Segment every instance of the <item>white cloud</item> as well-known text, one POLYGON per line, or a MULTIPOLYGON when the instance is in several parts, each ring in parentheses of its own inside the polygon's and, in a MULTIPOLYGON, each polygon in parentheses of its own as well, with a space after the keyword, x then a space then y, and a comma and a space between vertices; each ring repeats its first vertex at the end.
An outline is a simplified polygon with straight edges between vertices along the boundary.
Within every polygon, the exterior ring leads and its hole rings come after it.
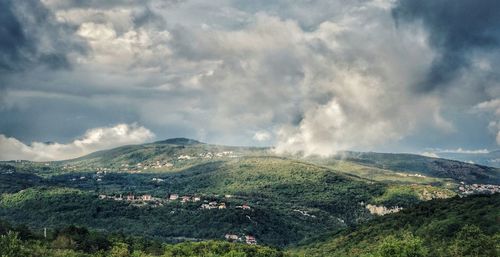
POLYGON ((459 148, 453 149, 430 149, 426 152, 428 153, 432 153, 436 154, 443 153, 451 153, 470 154, 488 154, 490 150, 486 149, 464 149, 460 147, 459 148))
POLYGON ((81 24, 77 32, 78 35, 87 40, 87 41, 93 52, 86 58, 79 58, 81 64, 88 64, 94 68, 96 64, 101 68, 106 68, 115 71, 125 71, 132 68, 147 71, 157 71, 161 68, 161 64, 156 60, 167 59, 171 53, 166 44, 170 36, 168 31, 151 31, 145 28, 134 29, 130 28, 123 33, 119 34, 114 27, 112 23, 101 24, 101 23, 86 22, 81 24))
POLYGON ((459 148, 455 149, 450 149, 440 150, 437 152, 446 153, 456 153, 473 154, 486 154, 490 152, 486 149, 480 149, 470 150, 459 148))
POLYGON ((0 134, 0 160, 19 160, 46 161, 61 160, 79 157, 97 151, 130 144, 136 144, 143 143, 152 139, 155 135, 146 128, 133 124, 119 124, 112 127, 103 127, 87 130, 82 137, 66 144, 56 143, 50 143, 32 142, 31 145, 27 145, 14 138, 0 134))
POLYGON ((495 135, 496 142, 499 146, 500 144, 500 98, 496 98, 489 101, 482 102, 473 107, 473 111, 478 112, 480 112, 491 113, 493 117, 492 116, 493 120, 490 121, 488 125, 488 129, 495 135))
POLYGON ((496 99, 493 99, 489 101, 482 102, 478 104, 473 108, 478 111, 483 111, 492 112, 498 117, 500 117, 500 98, 496 99))
MULTIPOLYGON (((5 98, 0 107, 12 113, 6 123, 21 127, 29 125, 43 131, 54 131, 48 128, 62 119, 75 121, 80 127, 90 123, 139 121, 164 137, 177 136, 196 137, 223 144, 253 144, 261 140, 277 143, 277 150, 329 155, 339 150, 354 149, 371 150, 414 134, 414 141, 429 136, 418 129, 432 127, 447 134, 456 132, 445 111, 461 104, 450 105, 450 100, 463 101, 452 94, 416 93, 414 87, 427 73, 437 55, 429 45, 427 31, 417 24, 401 24, 396 28, 391 14, 392 0, 358 1, 300 1, 292 3, 283 0, 246 3, 222 0, 204 1, 176 1, 150 0, 139 3, 132 1, 91 1, 80 3, 57 0, 44 0, 59 22, 67 24, 76 37, 86 42, 88 53, 74 56, 72 69, 67 71, 31 73, 17 77, 6 83, 5 98), (41 114, 38 110, 40 106, 51 108, 41 114), (267 136, 260 131, 272 131, 277 133, 267 136), (75 111, 79 113, 80 120, 73 119, 75 111), (57 102, 48 97, 57 97, 57 102)), ((467 72, 472 90, 464 92, 460 86, 453 92, 469 100, 467 107, 485 99, 475 95, 477 80, 467 72)), ((45 137, 29 131, 30 135, 15 134, 19 138, 41 138, 45 137)), ((500 132, 496 120, 490 127, 500 140, 500 132)), ((6 125, 0 128, 10 132, 16 130, 6 125)), ((61 130, 70 135, 71 129, 61 130)))
POLYGON ((491 121, 488 127, 490 131, 494 134, 496 133, 496 141, 499 146, 500 144, 500 121, 491 121))
POLYGON ((419 154, 427 157, 437 158, 440 158, 436 153, 430 152, 423 152, 419 154))
POLYGON ((429 124, 443 131, 448 132, 453 130, 453 125, 440 115, 441 99, 432 95, 420 95, 412 93, 412 87, 425 71, 432 61, 434 53, 426 44, 426 34, 416 27, 401 31, 394 29, 388 10, 372 6, 348 12, 338 20, 321 23, 317 30, 307 34, 306 41, 308 45, 317 47, 306 51, 308 57, 304 62, 305 77, 301 84, 302 116, 299 125, 284 125, 278 132, 278 144, 276 148, 277 152, 301 152, 305 154, 331 155, 341 150, 358 149, 370 149, 384 143, 401 139, 423 125, 429 124), (410 62, 401 62, 401 60, 413 60, 410 62))
POLYGON ((254 134, 253 139, 260 142, 267 141, 271 139, 271 134, 269 132, 265 131, 258 131, 254 134))

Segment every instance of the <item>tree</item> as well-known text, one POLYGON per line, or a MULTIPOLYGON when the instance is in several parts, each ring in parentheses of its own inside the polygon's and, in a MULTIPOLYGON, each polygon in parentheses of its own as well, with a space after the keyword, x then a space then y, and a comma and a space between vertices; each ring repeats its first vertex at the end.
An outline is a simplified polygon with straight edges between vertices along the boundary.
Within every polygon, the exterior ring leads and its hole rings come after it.
POLYGON ((494 237, 489 237, 483 233, 483 232, 479 227, 472 225, 465 225, 457 234, 452 244, 449 248, 449 253, 453 256, 459 257, 492 256, 497 256, 498 253, 495 244, 494 237))
POLYGON ((393 236, 389 236, 385 238, 379 246, 377 254, 382 257, 422 257, 427 256, 427 249, 423 246, 423 242, 420 238, 415 236, 410 232, 406 232, 399 238, 393 236))
POLYGON ((6 235, 1 235, 0 238, 0 248, 1 252, 0 253, 2 257, 17 257, 26 256, 25 249, 22 242, 18 237, 18 233, 16 232, 9 231, 6 235))
POLYGON ((129 257, 130 255, 130 253, 128 247, 129 246, 125 243, 121 243, 115 243, 110 252, 110 256, 115 257, 129 257))

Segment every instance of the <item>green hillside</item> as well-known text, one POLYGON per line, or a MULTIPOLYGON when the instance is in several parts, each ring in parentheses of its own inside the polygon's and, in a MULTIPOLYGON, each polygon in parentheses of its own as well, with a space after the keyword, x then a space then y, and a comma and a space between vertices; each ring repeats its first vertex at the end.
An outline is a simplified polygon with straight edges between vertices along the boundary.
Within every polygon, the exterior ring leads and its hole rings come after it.
MULTIPOLYGON (((448 162, 444 160, 422 159, 418 156, 371 154, 348 158, 304 158, 293 156, 277 156, 266 148, 235 147, 204 144, 194 140, 181 138, 141 145, 125 146, 95 153, 72 160, 53 162, 2 162, 0 166, 0 218, 16 224, 25 224, 38 231, 45 227, 52 229, 65 226, 76 225, 105 233, 119 232, 132 236, 148 237, 164 242, 174 242, 190 240, 224 240, 225 234, 233 234, 240 238, 248 235, 255 236, 259 244, 277 247, 291 247, 311 240, 320 234, 354 228, 384 213, 410 208, 422 202, 438 198, 449 198, 457 195, 459 182, 454 172, 438 173, 443 166, 428 166, 429 162, 448 162), (149 194, 153 199, 136 200, 149 194), (178 195, 179 199, 167 200, 170 195, 178 195), (126 200, 128 195, 135 196, 134 200, 126 200), (419 160, 428 164, 418 166, 419 160), (183 195, 189 200, 181 202, 183 195), (425 172, 416 170, 420 168, 425 167, 425 172), (409 164, 405 170, 404 163, 409 164)), ((482 170, 495 178, 497 170, 475 165, 460 164, 464 168, 460 172, 475 182, 481 181, 473 175, 482 170)))
POLYGON ((1 199, 0 216, 13 222, 24 223, 34 227, 77 224, 108 231, 120 230, 128 233, 161 237, 165 238, 184 237, 207 239, 221 239, 227 233, 254 234, 262 243, 279 246, 283 246, 296 243, 321 231, 337 230, 370 218, 369 212, 358 203, 369 202, 374 196, 383 195, 384 185, 367 183, 358 179, 354 179, 325 168, 297 161, 274 157, 246 157, 235 160, 214 162, 194 166, 179 172, 170 172, 162 174, 119 174, 113 173, 103 176, 99 183, 94 179, 78 179, 73 182, 71 177, 91 176, 79 172, 77 176, 65 174, 52 177, 44 181, 47 186, 31 188, 12 194, 4 194, 1 199), (166 204, 160 207, 136 207, 123 202, 108 200, 98 200, 96 192, 103 194, 149 194, 162 198, 171 193, 183 195, 198 195, 208 201, 224 202, 229 208, 222 210, 200 210, 200 203, 179 204, 179 202, 166 204), (250 205, 253 210, 243 211, 234 207, 244 204, 250 205), (159 183, 152 181, 152 177, 160 178, 163 182, 159 183), (231 195, 230 199, 223 195, 231 195))
MULTIPOLYGON (((463 257, 467 256, 486 257, 499 256, 500 252, 500 215, 500 194, 486 196, 475 196, 431 201, 422 203, 398 213, 377 218, 358 226, 334 232, 321 234, 302 242, 300 246, 281 250, 276 248, 218 241, 188 242, 170 244, 144 237, 136 237, 121 233, 104 233, 77 226, 64 226, 47 230, 47 237, 43 237, 41 230, 34 231, 22 226, 16 226, 0 221, 0 248, 4 256, 14 257, 35 256, 133 256, 141 257, 152 256, 218 256, 222 257, 245 256, 265 257, 334 256, 362 256, 369 257, 410 256, 417 257, 452 256, 463 257)), ((38 194, 27 193, 26 198, 36 198, 38 194)), ((53 195, 60 195, 64 190, 49 193, 53 195)))
POLYGON ((375 168, 381 170, 388 170, 402 173, 423 175, 428 177, 441 178, 448 178, 459 182, 463 181, 467 183, 481 183, 500 184, 500 169, 496 168, 456 161, 411 154, 403 154, 363 152, 342 152, 335 156, 330 158, 307 158, 308 161, 324 165, 335 165, 339 162, 355 163, 367 167, 375 168))
MULTIPOLYGON (((205 144, 192 139, 180 138, 175 138, 148 144, 125 146, 97 152, 72 160, 44 163, 35 163, 27 162, 15 164, 20 172, 24 168, 28 171, 43 176, 51 176, 55 174, 69 173, 77 171, 94 171, 102 169, 113 172, 139 172, 153 173, 176 172, 197 165, 220 161, 227 161, 250 156, 277 156, 268 148, 244 147, 237 147, 205 144)), ((479 165, 450 160, 407 154, 343 152, 330 158, 291 156, 285 156, 289 159, 304 161, 370 180, 392 182, 422 183, 445 182, 452 182, 457 183, 462 181, 469 183, 500 184, 500 169, 479 165)))
POLYGON ((70 256, 87 257, 102 257, 106 256, 119 257, 149 257, 153 256, 176 257, 208 256, 219 257, 232 257, 236 256, 257 257, 278 257, 293 256, 277 249, 263 246, 234 243, 219 241, 187 242, 175 244, 167 244, 145 238, 128 236, 119 233, 111 234, 105 234, 94 231, 89 231, 86 227, 70 226, 47 231, 46 237, 23 226, 17 227, 6 222, 0 221, 0 255, 11 257, 44 257, 55 256, 66 257, 70 256))
POLYGON ((289 252, 299 253, 303 256, 500 256, 500 193, 490 196, 479 196, 441 200, 435 200, 422 203, 417 206, 402 211, 398 213, 376 218, 356 228, 347 229, 340 232, 322 236, 305 245, 289 252))

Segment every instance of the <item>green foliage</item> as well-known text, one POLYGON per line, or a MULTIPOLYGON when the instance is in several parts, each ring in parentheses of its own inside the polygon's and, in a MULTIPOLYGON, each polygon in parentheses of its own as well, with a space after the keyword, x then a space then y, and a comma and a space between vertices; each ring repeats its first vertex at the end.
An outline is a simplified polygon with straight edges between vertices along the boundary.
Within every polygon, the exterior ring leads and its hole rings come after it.
POLYGON ((427 256, 427 249, 425 248, 421 239, 406 231, 401 237, 389 236, 383 239, 381 244, 378 247, 376 255, 382 257, 423 257, 427 256))
POLYGON ((123 243, 119 242, 114 244, 110 252, 110 256, 113 257, 128 257, 130 256, 129 247, 126 243, 123 243))
POLYGON ((271 248, 259 246, 241 244, 216 241, 206 241, 204 242, 198 242, 194 243, 192 242, 166 246, 164 256, 188 257, 189 256, 210 256, 233 257, 282 257, 286 256, 283 252, 271 248))
MULTIPOLYGON (((29 240, 23 240, 18 237, 18 232, 11 230, 4 234, 0 235, 0 257, 7 257, 44 256, 62 256, 66 257, 71 256, 88 256, 135 257, 169 256, 176 257, 200 256, 215 257, 285 257, 290 255, 286 254, 279 250, 262 246, 233 243, 219 241, 187 242, 176 244, 163 244, 156 241, 152 241, 142 238, 137 238, 98 234, 94 232, 89 232, 86 228, 71 226, 55 232, 54 239, 47 239, 39 237, 29 240), (97 245, 99 242, 93 239, 97 237, 109 242, 113 241, 108 250, 104 249, 97 245), (83 242, 93 242, 84 248, 80 244, 83 242)), ((2 227, 11 227, 7 223, 3 222, 2 227)))
POLYGON ((282 252, 269 248, 214 241, 165 245, 161 242, 222 240, 227 233, 256 235, 259 244, 286 247, 314 242, 300 251, 310 256, 347 256, 372 255, 395 252, 408 255, 429 252, 430 256, 458 255, 469 256, 497 247, 489 243, 499 230, 494 213, 498 213, 498 196, 443 200, 421 203, 432 198, 451 197, 454 193, 441 187, 455 181, 498 181, 499 171, 491 168, 413 155, 394 155, 370 153, 346 153, 343 159, 302 159, 295 156, 285 157, 274 156, 265 148, 228 147, 203 144, 185 139, 174 139, 150 144, 121 147, 72 160, 46 163, 26 162, 0 162, 0 217, 16 224, 16 227, 0 225, 0 235, 15 229, 22 244, 34 256, 198 256, 283 256, 282 252), (223 210, 200 210, 201 203, 168 202, 160 206, 131 204, 124 201, 99 200, 97 194, 130 194, 149 194, 162 198, 171 193, 202 196, 203 200, 223 202, 229 207, 223 210), (400 213, 374 219, 360 202, 388 206, 401 206, 406 208, 400 213), (468 223, 480 229, 484 236, 480 244, 486 246, 480 249, 474 244, 466 244, 467 233, 458 234, 468 223), (121 169, 128 166, 135 167, 138 162, 151 164, 157 161, 172 163, 172 168, 143 169, 133 174, 121 169), (50 231, 48 240, 37 238, 27 227, 39 232, 46 226, 50 231), (218 153, 231 150, 237 157, 221 156, 209 158, 198 157, 208 153, 218 153), (235 205, 250 204, 251 210, 235 209, 235 205), (106 167, 107 173, 97 175, 96 171, 106 167), (94 232, 119 233, 113 237, 94 232), (178 159, 181 154, 197 158, 178 159), (124 235, 143 237, 133 240, 124 235), (409 239, 410 245, 403 242, 401 238, 409 239), (234 197, 225 198, 228 193, 234 197))
POLYGON ((457 198, 434 200, 422 203, 397 213, 380 217, 352 229, 348 229, 319 239, 301 247, 297 251, 307 256, 372 256, 388 254, 392 251, 400 252, 399 248, 412 247, 416 249, 422 249, 421 254, 427 252, 429 256, 498 256, 498 245, 494 245, 500 229, 497 216, 500 212, 500 193, 489 196, 473 196, 465 198, 457 198), (405 239, 411 241, 410 245, 404 245, 405 239), (399 237, 395 235, 404 235, 399 237))
POLYGON ((0 255, 3 257, 19 257, 24 256, 26 255, 26 251, 21 240, 18 237, 18 233, 17 233, 10 231, 6 234, 0 236, 0 255))
POLYGON ((380 204, 386 206, 392 206, 409 207, 419 202, 426 200, 430 200, 434 198, 448 198, 452 197, 457 194, 447 189, 440 188, 428 185, 421 185, 416 184, 412 185, 389 185, 383 195, 374 198, 373 201, 376 204, 380 204))
POLYGON ((179 238, 212 239, 222 239, 226 233, 249 234, 255 235, 260 243, 282 247, 293 244, 322 232, 337 230, 370 218, 370 213, 358 202, 369 202, 372 197, 383 192, 383 186, 378 184, 369 184, 332 171, 326 168, 284 158, 270 157, 247 157, 232 160, 211 162, 190 167, 183 171, 160 174, 107 174, 99 184, 79 177, 90 178, 90 174, 78 174, 53 176, 47 180, 50 184, 74 186, 77 188, 59 187, 34 187, 11 194, 4 194, 0 201, 0 217, 13 222, 24 223, 36 228, 65 226, 75 224, 110 232, 121 231, 135 235, 148 235, 164 240, 175 240, 179 238), (200 210, 201 203, 189 204, 170 203, 155 208, 147 206, 141 207, 132 206, 125 202, 97 199, 96 192, 109 194, 150 193, 157 197, 164 197, 169 193, 204 195, 204 199, 227 202, 228 206, 227 210, 200 210), (244 211, 234 207, 245 203, 252 206, 252 211, 244 211), (160 177, 164 182, 160 184, 151 181, 153 177, 160 177), (231 199, 215 196, 234 195, 231 199), (303 215, 304 210, 309 216, 303 215))
POLYGON ((496 256, 500 255, 500 253, 496 247, 498 247, 494 244, 499 242, 495 241, 495 237, 490 237, 484 234, 484 233, 479 227, 472 225, 466 225, 460 230, 453 241, 452 245, 449 247, 449 251, 450 255, 458 257, 490 256, 496 256))

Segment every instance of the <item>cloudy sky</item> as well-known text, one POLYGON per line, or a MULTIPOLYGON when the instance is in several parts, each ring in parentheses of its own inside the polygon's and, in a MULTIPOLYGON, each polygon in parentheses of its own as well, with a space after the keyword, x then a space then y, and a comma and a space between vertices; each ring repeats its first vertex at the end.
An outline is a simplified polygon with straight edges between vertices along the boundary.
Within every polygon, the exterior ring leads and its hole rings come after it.
POLYGON ((276 150, 326 155, 347 149, 392 152, 423 152, 432 149, 459 149, 463 151, 485 151, 500 148, 500 2, 496 0, 354 0, 256 0, 252 1, 232 0, 147 0, 143 1, 119 0, 100 1, 96 0, 0 0, 0 159, 48 160, 70 158, 96 150, 181 136, 212 143, 238 145, 276 146, 276 150))

